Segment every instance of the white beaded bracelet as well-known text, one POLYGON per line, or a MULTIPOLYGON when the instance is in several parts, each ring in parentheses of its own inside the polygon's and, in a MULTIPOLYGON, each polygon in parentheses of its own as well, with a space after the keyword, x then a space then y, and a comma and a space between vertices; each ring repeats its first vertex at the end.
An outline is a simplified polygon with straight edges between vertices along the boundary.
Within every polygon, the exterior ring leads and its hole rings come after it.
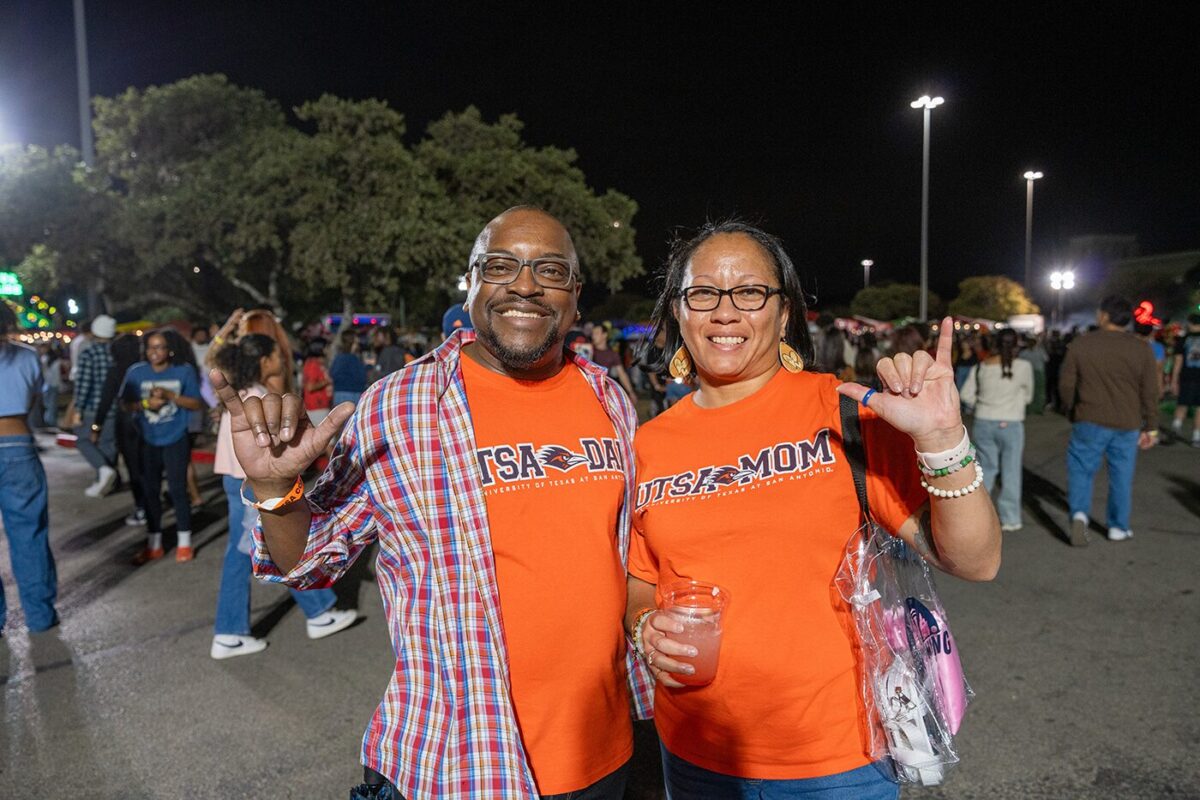
POLYGON ((639 656, 645 658, 647 654, 645 653, 643 645, 642 633, 646 622, 656 609, 654 608, 648 608, 641 611, 636 619, 631 638, 633 642, 635 650, 639 656))
POLYGON ((916 454, 920 463, 929 471, 933 471, 949 467, 961 461, 969 453, 971 445, 966 428, 963 425, 963 435, 959 444, 949 450, 933 453, 927 453, 917 450, 916 454))
POLYGON ((958 489, 943 489, 937 488, 929 484, 923 476, 921 479, 921 484, 930 495, 945 499, 955 498, 965 496, 975 491, 982 485, 984 473, 982 467, 975 462, 976 478, 968 485, 958 489))

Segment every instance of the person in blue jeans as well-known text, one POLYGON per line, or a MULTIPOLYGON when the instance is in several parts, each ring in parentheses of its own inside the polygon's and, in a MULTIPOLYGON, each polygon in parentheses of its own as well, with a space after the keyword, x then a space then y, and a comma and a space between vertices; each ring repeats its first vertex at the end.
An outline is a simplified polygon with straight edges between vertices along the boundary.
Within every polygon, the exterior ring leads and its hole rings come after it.
POLYGON ((1074 423, 1067 452, 1069 510, 1071 515, 1069 535, 1072 546, 1086 546, 1094 477, 1102 462, 1108 462, 1107 537, 1110 541, 1126 541, 1134 535, 1130 526, 1134 469, 1138 450, 1153 447, 1157 438, 1158 408, 1158 371, 1151 349, 1127 328, 1132 318, 1133 303, 1117 295, 1103 298, 1097 316, 1099 328, 1073 340, 1065 356, 1059 379, 1061 403, 1074 423))
MULTIPOLYGON (((260 652, 267 647, 267 640, 251 636, 250 619, 252 568, 250 549, 249 528, 256 524, 258 511, 243 501, 242 485, 245 475, 233 452, 228 412, 223 412, 220 422, 213 471, 223 476, 223 487, 227 498, 229 535, 224 558, 210 656, 219 660, 260 652)), ((242 397, 261 397, 267 394, 266 381, 281 375, 286 366, 280 349, 271 337, 259 334, 248 334, 218 351, 215 356, 217 367, 242 397)), ((310 639, 324 638, 347 628, 358 618, 355 610, 335 610, 336 594, 330 589, 292 590, 292 595, 307 619, 306 632, 310 639)), ((247 486, 244 499, 251 502, 256 498, 247 486)))
MULTIPOLYGON (((57 593, 56 567, 49 543, 48 492, 46 477, 26 420, 42 389, 42 369, 36 350, 9 340, 8 335, 18 329, 15 315, 7 304, 0 302, 0 514, 9 545, 11 565, 28 629, 35 632, 46 630, 59 623, 54 604, 57 593)), ((2 585, 0 585, 0 633, 7 620, 7 606, 2 585)))
POLYGON ((983 486, 991 494, 999 477, 1001 485, 997 506, 1002 531, 1010 532, 1022 529, 1021 497, 1023 448, 1025 439, 1023 423, 1027 407, 1034 395, 1035 379, 1031 362, 1018 358, 1019 338, 1013 329, 1003 329, 997 336, 997 353, 971 368, 960 390, 963 404, 974 408, 975 416, 972 434, 976 445, 978 461, 983 471, 983 486))

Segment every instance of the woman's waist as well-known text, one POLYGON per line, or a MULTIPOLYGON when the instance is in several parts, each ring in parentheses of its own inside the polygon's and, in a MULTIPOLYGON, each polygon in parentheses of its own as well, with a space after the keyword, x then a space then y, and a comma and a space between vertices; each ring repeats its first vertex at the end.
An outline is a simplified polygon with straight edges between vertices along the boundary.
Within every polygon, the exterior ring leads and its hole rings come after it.
POLYGON ((32 442, 31 433, 27 424, 27 414, 20 415, 0 416, 0 438, 13 437, 28 437, 32 442))

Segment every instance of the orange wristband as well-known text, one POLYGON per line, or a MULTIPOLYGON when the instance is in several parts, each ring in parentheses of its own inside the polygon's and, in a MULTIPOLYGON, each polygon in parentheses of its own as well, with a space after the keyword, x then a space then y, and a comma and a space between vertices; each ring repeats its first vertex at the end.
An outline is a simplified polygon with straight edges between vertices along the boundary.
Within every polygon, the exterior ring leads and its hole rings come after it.
MULTIPOLYGON (((258 502, 248 502, 249 505, 261 511, 276 512, 298 501, 303 497, 305 488, 302 477, 298 475, 291 489, 281 497, 271 498, 258 502)), ((243 495, 243 500, 247 499, 243 495)))

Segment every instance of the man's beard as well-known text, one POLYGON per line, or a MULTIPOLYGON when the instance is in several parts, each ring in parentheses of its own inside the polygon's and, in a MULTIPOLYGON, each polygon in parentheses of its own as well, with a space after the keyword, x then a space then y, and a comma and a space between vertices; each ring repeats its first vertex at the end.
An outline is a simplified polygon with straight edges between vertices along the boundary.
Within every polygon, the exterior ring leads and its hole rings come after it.
POLYGON ((558 315, 554 313, 554 323, 543 340, 530 347, 517 348, 506 345, 495 333, 491 326, 477 331, 477 337, 500 362, 504 367, 514 370, 524 370, 535 364, 556 347, 561 348, 564 337, 559 330, 558 315))

